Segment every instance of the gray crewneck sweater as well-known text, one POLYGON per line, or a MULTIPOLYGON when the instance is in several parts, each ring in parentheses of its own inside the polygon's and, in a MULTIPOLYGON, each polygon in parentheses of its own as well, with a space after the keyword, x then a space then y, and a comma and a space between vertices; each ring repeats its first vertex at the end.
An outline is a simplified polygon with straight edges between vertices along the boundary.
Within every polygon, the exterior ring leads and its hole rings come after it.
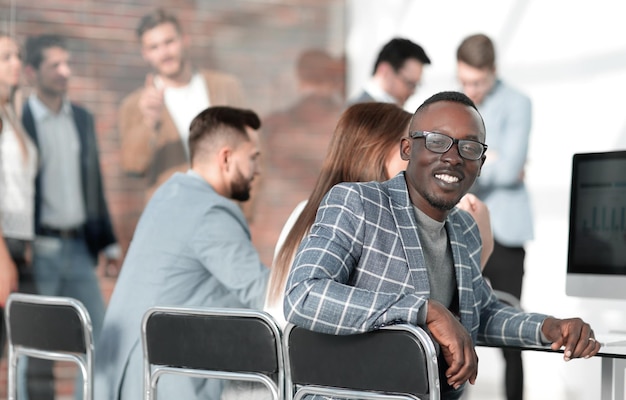
MULTIPOLYGON (((430 288, 430 298, 439 302, 449 310, 455 297, 456 285, 456 281, 454 265, 452 254, 445 225, 445 222, 440 222, 431 218, 414 206, 414 210, 417 221, 417 228, 420 242, 425 260, 430 288)), ((425 323, 427 310, 425 306, 420 313, 421 318, 425 323)))

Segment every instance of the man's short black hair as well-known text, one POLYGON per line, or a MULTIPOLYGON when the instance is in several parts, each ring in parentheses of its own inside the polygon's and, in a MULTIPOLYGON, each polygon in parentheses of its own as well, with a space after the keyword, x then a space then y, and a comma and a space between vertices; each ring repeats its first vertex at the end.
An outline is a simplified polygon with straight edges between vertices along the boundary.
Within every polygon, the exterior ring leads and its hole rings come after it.
POLYGON ((410 40, 403 38, 395 38, 385 44, 379 53, 373 70, 373 74, 375 73, 380 63, 385 62, 389 63, 397 73, 408 59, 414 59, 423 64, 428 64, 432 63, 423 48, 410 40))
POLYGON ((50 48, 56 47, 67 50, 67 44, 62 36, 53 34, 43 34, 45 35, 36 36, 27 38, 25 45, 25 64, 31 66, 35 69, 39 69, 40 66, 44 59, 44 51, 50 48))
POLYGON ((461 92, 455 91, 443 91, 433 95, 424 101, 419 107, 416 112, 423 108, 425 108, 429 105, 438 102, 443 101, 447 101, 460 103, 478 110, 475 104, 468 96, 461 92))
POLYGON ((464 93, 456 91, 443 91, 435 94, 428 98, 418 107, 413 116, 409 125, 409 130, 413 130, 413 122, 416 116, 424 111, 431 105, 435 103, 443 101, 454 102, 459 103, 472 108, 477 111, 481 119, 482 125, 484 130, 484 121, 474 102, 466 95, 464 93))
POLYGON ((237 142, 239 137, 245 140, 249 140, 248 134, 246 130, 247 127, 257 130, 261 127, 261 121, 259 117, 255 112, 251 110, 225 106, 215 106, 209 107, 198 114, 192 121, 190 125, 190 132, 188 140, 190 155, 192 162, 201 142, 208 138, 214 138, 220 136, 228 136, 233 142, 237 142))

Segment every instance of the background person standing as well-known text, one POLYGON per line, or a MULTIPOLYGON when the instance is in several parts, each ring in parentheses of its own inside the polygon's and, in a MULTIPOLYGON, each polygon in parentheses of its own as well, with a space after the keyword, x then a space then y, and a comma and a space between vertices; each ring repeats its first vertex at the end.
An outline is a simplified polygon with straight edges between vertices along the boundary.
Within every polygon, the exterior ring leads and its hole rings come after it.
MULTIPOLYGON (((34 191, 38 160, 37 151, 34 144, 23 128, 20 118, 22 109, 18 106, 21 100, 19 84, 22 70, 20 49, 14 38, 0 31, 0 228, 0 307, 4 307, 7 299, 12 291, 18 291, 24 293, 37 293, 32 274, 32 242, 34 238, 34 191)), ((27 380, 26 385, 20 384, 18 390, 22 399, 27 389, 29 398, 35 400, 54 399, 54 389, 49 381, 50 365, 46 360, 33 359, 28 363, 27 380)), ((4 324, 3 314, 0 313, 0 354, 6 345, 6 331, 4 324)))
POLYGON ((174 173, 186 171, 189 167, 189 154, 187 140, 190 122, 201 111, 210 106, 224 105, 239 106, 243 104, 244 100, 240 83, 234 76, 213 70, 197 69, 191 64, 189 52, 189 37, 185 35, 176 16, 162 9, 158 9, 140 18, 136 31, 141 47, 141 55, 151 68, 145 79, 144 85, 124 98, 119 111, 119 127, 121 139, 122 164, 127 173, 145 178, 148 189, 146 195, 146 201, 157 187, 174 173))
POLYGON ((406 102, 415 92, 421 81, 424 66, 431 63, 430 59, 421 46, 405 38, 394 38, 384 45, 377 57, 370 80, 359 94, 348 101, 348 105, 365 102, 382 102, 395 103, 402 108, 406 102))
MULTIPOLYGON (((40 157, 35 186, 35 237, 33 249, 33 273, 38 292, 43 295, 72 297, 82 302, 88 310, 92 322, 94 337, 98 338, 101 329, 105 306, 96 271, 98 256, 102 252, 107 264, 119 268, 121 252, 114 233, 105 197, 100 166, 94 119, 89 111, 69 101, 67 97, 68 83, 71 76, 70 54, 62 37, 54 35, 42 35, 28 38, 26 44, 26 73, 35 89, 24 106, 22 118, 24 127, 37 147, 40 157)), ((78 389, 77 396, 82 395, 78 389)))

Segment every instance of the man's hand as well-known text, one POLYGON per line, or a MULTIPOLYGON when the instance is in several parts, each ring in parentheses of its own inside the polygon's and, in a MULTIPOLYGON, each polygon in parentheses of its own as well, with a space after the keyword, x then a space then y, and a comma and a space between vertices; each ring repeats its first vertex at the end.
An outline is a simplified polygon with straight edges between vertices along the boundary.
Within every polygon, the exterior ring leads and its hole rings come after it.
POLYGON ((556 351, 564 346, 564 360, 568 361, 574 358, 588 358, 598 353, 601 344, 596 341, 593 331, 590 326, 579 318, 563 319, 558 319, 549 317, 544 320, 542 327, 542 331, 546 338, 552 342, 551 348, 556 351))
POLYGON ((484 202, 483 202, 470 192, 462 197, 457 206, 462 209, 470 213, 478 225, 480 235, 483 247, 481 257, 481 267, 484 268, 494 248, 494 240, 491 227, 490 214, 488 209, 484 202))
POLYGON ((114 278, 118 276, 122 265, 122 250, 118 242, 110 244, 102 250, 100 259, 99 260, 99 266, 102 265, 104 277, 114 278))
POLYGON ((121 269, 121 264, 122 266, 121 260, 118 258, 106 258, 105 256, 104 265, 104 276, 107 277, 114 278, 118 277, 121 269))
POLYGON ((157 129, 160 123, 161 115, 164 103, 164 88, 156 88, 154 82, 154 76, 151 74, 147 74, 146 77, 145 84, 139 99, 139 108, 142 114, 144 122, 146 125, 153 129, 157 129))
POLYGON ((429 299, 426 323, 429 330, 436 342, 440 344, 442 353, 449 367, 446 371, 446 375, 448 384, 456 389, 469 380, 470 384, 474 384, 477 376, 478 366, 478 357, 475 351, 471 337, 467 331, 452 313, 440 303, 429 299))

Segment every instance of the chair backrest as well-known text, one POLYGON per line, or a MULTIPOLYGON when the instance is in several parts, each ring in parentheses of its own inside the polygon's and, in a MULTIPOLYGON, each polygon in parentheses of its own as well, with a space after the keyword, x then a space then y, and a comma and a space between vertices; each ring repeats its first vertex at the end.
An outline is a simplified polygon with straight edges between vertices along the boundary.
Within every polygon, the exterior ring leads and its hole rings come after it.
POLYGON ((285 390, 287 399, 299 399, 306 395, 314 394, 344 398, 375 399, 421 399, 438 400, 440 396, 439 379, 436 350, 432 341, 425 331, 418 327, 403 324, 385 327, 379 330, 355 335, 332 335, 315 332, 289 324, 284 333, 284 344, 286 376, 285 390))
POLYGON ((266 386, 276 400, 283 398, 284 388, 284 375, 281 331, 274 319, 266 312, 247 309, 217 308, 197 308, 153 307, 145 313, 142 325, 142 337, 144 356, 144 389, 145 399, 156 399, 156 389, 159 377, 164 374, 173 374, 195 377, 258 382, 266 386))
POLYGON ((77 363, 83 378, 83 399, 89 400, 93 398, 92 380, 93 374, 93 358, 94 350, 92 326, 88 312, 81 302, 73 298, 46 296, 30 294, 14 293, 9 296, 5 310, 5 320, 7 328, 8 346, 8 399, 14 400, 16 396, 17 384, 17 364, 20 356, 26 356, 51 360, 68 361, 77 363))

